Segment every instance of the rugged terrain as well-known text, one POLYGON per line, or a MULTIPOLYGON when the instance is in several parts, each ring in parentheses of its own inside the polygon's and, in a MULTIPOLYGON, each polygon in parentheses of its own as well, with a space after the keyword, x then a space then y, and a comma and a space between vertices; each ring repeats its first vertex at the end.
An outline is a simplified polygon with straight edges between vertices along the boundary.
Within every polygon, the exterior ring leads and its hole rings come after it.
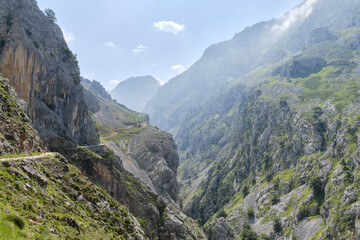
POLYGON ((146 239, 140 223, 128 210, 102 189, 95 185, 82 175, 78 169, 69 163, 60 155, 37 156, 36 161, 29 157, 15 160, 0 159, 0 179, 2 183, 0 187, 0 223, 1 239, 138 239, 146 239))
POLYGON ((98 144, 98 138, 94 127, 89 116, 87 107, 83 99, 83 94, 80 82, 80 73, 76 58, 68 47, 63 37, 60 27, 56 25, 52 19, 47 16, 39 9, 35 0, 1 0, 0 21, 0 72, 10 80, 10 85, 14 87, 18 96, 28 104, 27 113, 43 141, 50 147, 55 147, 67 145, 72 146, 78 144, 98 144))
POLYGON ((146 122, 147 116, 133 111, 120 104, 103 94, 103 87, 95 81, 83 81, 87 101, 91 109, 98 110, 91 114, 95 123, 99 128, 99 133, 104 146, 92 147, 88 149, 80 148, 64 150, 64 154, 92 180, 102 186, 118 200, 129 208, 130 212, 144 221, 147 236, 153 239, 201 239, 205 239, 205 235, 199 227, 197 222, 183 214, 181 208, 176 202, 178 198, 178 186, 176 178, 179 159, 176 146, 172 136, 151 126, 146 122), (98 104, 100 108, 92 108, 98 104), (119 116, 116 120, 113 116, 119 116))
POLYGON ((202 58, 185 72, 160 88, 157 95, 148 105, 151 120, 159 127, 174 133, 180 156, 178 179, 180 186, 179 196, 186 213, 200 221, 210 239, 254 239, 258 236, 263 239, 358 239, 360 230, 357 211, 359 198, 358 174, 359 166, 359 72, 359 1, 319 1, 308 1, 287 13, 283 18, 257 24, 234 36, 232 40, 212 46, 206 50, 202 58), (197 86, 204 86, 205 91, 198 91, 197 86), (292 15, 296 20, 287 25, 292 15), (297 16, 297 12, 305 12, 305 15, 297 16), (211 70, 203 71, 210 66, 211 70))

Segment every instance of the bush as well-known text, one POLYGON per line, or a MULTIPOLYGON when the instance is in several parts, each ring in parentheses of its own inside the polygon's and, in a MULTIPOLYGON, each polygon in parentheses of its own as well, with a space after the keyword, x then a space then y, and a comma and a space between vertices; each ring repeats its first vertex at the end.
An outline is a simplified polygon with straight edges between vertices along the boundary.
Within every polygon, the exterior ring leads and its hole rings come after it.
POLYGON ((257 240, 258 238, 258 237, 255 231, 252 230, 250 225, 248 223, 244 223, 240 233, 240 239, 243 240, 257 240))
POLYGON ((315 195, 316 195, 322 192, 323 191, 322 187, 322 183, 320 177, 316 176, 315 176, 310 179, 310 187, 313 191, 315 195))
POLYGON ((219 218, 222 217, 226 218, 227 216, 227 215, 224 209, 223 208, 220 210, 219 211, 217 214, 218 219, 219 218))
POLYGON ((272 205, 273 205, 277 204, 280 200, 280 198, 278 194, 277 193, 273 193, 271 196, 271 201, 272 205))
POLYGON ((280 218, 276 216, 275 218, 274 216, 273 223, 273 229, 275 233, 280 233, 282 230, 282 223, 280 218))
POLYGON ((255 215, 254 211, 252 207, 251 207, 247 209, 247 214, 249 218, 251 218, 255 216, 255 215))
POLYGON ((14 223, 18 228, 22 230, 24 228, 25 224, 24 220, 21 217, 13 215, 9 215, 6 219, 7 220, 14 223))
POLYGON ((246 184, 242 189, 242 193, 245 198, 249 193, 249 188, 246 184))
POLYGON ((45 13, 48 18, 51 22, 57 22, 57 17, 56 19, 55 12, 51 9, 47 8, 46 10, 45 8, 45 13))
POLYGON ((263 233, 259 236, 258 240, 270 240, 270 238, 267 234, 263 233))

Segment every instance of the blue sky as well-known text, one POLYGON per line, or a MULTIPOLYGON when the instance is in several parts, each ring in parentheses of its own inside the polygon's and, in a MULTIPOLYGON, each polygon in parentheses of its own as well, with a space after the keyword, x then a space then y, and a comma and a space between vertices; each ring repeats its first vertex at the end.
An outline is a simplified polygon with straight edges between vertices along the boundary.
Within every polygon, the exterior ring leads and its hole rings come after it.
POLYGON ((116 83, 133 76, 152 75, 164 82, 175 76, 198 60, 206 48, 212 44, 232 38, 234 34, 258 22, 281 16, 287 11, 299 4, 303 0, 246 0, 116 0, 37 0, 41 9, 50 8, 54 10, 58 19, 58 23, 65 33, 70 48, 77 54, 82 75, 101 82, 107 90, 114 88, 116 83))

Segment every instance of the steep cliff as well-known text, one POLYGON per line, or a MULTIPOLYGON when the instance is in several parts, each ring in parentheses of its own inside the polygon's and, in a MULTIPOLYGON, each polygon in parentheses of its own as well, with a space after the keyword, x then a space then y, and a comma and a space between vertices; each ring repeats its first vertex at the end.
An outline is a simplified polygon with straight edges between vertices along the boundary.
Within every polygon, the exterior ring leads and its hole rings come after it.
POLYGON ((28 106, 27 113, 43 141, 51 147, 79 144, 97 144, 98 140, 95 129, 88 114, 87 106, 84 102, 82 89, 80 85, 80 79, 79 70, 76 58, 68 47, 64 39, 60 28, 39 9, 35 0, 1 0, 0 23, 0 71, 10 80, 10 84, 14 87, 19 97, 25 100, 28 106))
POLYGON ((30 153, 36 151, 40 144, 40 140, 35 129, 33 127, 30 120, 24 111, 24 107, 26 107, 26 104, 18 98, 15 92, 10 85, 8 79, 4 79, 0 74, 0 156, 9 153, 30 153))

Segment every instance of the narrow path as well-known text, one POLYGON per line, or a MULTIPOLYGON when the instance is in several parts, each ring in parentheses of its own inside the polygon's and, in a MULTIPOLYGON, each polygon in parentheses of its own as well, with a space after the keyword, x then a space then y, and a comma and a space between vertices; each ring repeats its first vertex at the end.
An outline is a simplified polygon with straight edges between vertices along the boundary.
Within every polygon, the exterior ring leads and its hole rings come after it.
POLYGON ((13 158, 0 158, 0 162, 13 161, 17 161, 21 160, 28 159, 34 160, 42 158, 46 156, 55 156, 55 153, 51 152, 46 152, 48 153, 40 154, 42 155, 29 156, 13 158))

